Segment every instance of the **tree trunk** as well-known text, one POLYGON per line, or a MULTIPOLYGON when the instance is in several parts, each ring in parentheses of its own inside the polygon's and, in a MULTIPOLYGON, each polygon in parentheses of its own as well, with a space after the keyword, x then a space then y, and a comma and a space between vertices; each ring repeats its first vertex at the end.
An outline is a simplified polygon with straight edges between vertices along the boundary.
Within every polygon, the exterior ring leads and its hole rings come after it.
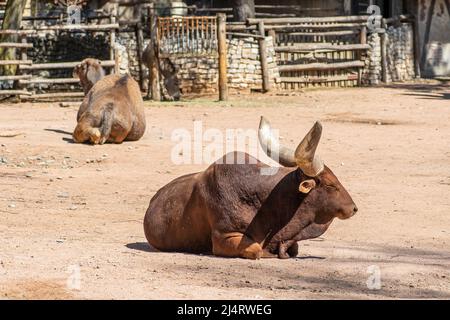
MULTIPOLYGON (((3 30, 10 29, 16 30, 20 29, 22 18, 23 13, 27 0, 8 0, 7 3, 3 22, 2 27, 3 30)), ((0 48, 0 60, 15 60, 16 56, 16 49, 12 48, 0 48)), ((0 74, 7 75, 14 75, 16 72, 17 66, 3 66, 0 70, 0 74)), ((17 35, 2 35, 0 38, 0 42, 17 42, 17 35)))
POLYGON ((234 21, 237 21, 244 22, 249 18, 254 18, 255 16, 255 1, 253 0, 234 0, 233 3, 233 11, 234 21))

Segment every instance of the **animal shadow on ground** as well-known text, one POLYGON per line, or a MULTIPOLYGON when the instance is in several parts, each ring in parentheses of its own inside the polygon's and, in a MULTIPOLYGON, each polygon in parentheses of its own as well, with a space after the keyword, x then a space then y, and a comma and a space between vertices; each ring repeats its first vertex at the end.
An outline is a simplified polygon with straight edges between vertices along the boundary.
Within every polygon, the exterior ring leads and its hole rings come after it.
POLYGON ((133 250, 137 250, 147 252, 159 252, 159 251, 146 242, 134 242, 136 243, 131 243, 124 245, 128 248, 133 250))
POLYGON ((69 135, 70 137, 70 138, 64 137, 61 139, 64 141, 72 144, 75 143, 73 139, 71 137, 72 137, 72 132, 70 132, 58 129, 50 129, 46 128, 45 131, 53 132, 65 135, 69 135))

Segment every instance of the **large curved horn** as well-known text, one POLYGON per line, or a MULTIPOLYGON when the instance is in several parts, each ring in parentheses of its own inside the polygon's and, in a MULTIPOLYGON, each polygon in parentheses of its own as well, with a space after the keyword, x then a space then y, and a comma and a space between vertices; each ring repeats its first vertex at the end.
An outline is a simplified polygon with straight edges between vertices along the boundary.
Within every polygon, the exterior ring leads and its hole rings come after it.
POLYGON ((262 116, 260 122, 258 135, 260 143, 263 149, 268 156, 282 165, 286 167, 296 167, 297 165, 294 150, 280 145, 278 140, 274 136, 271 127, 270 123, 267 119, 262 116))
POLYGON ((321 137, 322 127, 319 121, 313 127, 304 138, 295 151, 287 147, 280 145, 278 141, 274 136, 269 122, 266 118, 261 117, 258 136, 260 143, 267 155, 285 167, 294 167, 298 166, 305 174, 311 177, 315 177, 323 171, 324 165, 318 156, 314 155, 321 137))
POLYGON ((295 153, 295 157, 298 167, 307 175, 311 177, 315 177, 323 171, 324 165, 321 159, 317 156, 315 154, 317 148, 321 137, 322 131, 322 127, 321 123, 317 121, 312 128, 300 143, 296 149, 295 153))

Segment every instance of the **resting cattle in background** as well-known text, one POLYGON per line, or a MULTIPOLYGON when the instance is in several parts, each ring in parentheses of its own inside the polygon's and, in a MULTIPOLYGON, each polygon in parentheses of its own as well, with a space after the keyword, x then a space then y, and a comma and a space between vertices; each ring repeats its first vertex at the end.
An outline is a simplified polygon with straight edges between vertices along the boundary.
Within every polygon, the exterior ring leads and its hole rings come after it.
MULTIPOLYGON (((164 251, 179 251, 197 253, 211 252, 217 256, 257 259, 264 257, 275 257, 284 258, 295 257, 298 252, 298 241, 315 238, 323 234, 335 218, 346 219, 356 214, 357 208, 351 197, 332 172, 315 154, 321 135, 322 128, 318 121, 294 151, 282 146, 278 146, 279 163, 284 166, 276 169, 272 175, 261 175, 261 169, 269 171, 270 167, 244 153, 229 154, 202 172, 184 176, 174 180, 159 190, 151 200, 144 219, 144 229, 147 240, 155 248, 164 251), (236 159, 245 159, 245 164, 228 164, 227 160, 232 156, 236 159)), ((268 121, 261 117, 259 132, 259 140, 267 154, 277 160, 273 148, 278 145, 273 135, 268 121)))
MULTIPOLYGON (((169 58, 158 58, 158 68, 160 76, 160 87, 161 95, 164 100, 169 101, 180 100, 181 96, 180 83, 177 74, 179 69, 173 64, 169 58)), ((152 62, 156 59, 155 54, 154 48, 149 44, 145 49, 142 55, 142 59, 149 70, 151 69, 152 62)), ((150 98, 150 88, 151 84, 149 82, 148 87, 148 95, 150 98)))
POLYGON ((135 80, 129 75, 111 75, 105 76, 104 70, 101 66, 101 62, 95 59, 86 59, 74 69, 74 76, 78 76, 82 86, 86 95, 77 115, 77 125, 74 131, 73 136, 75 142, 80 143, 88 141, 94 144, 102 144, 106 142, 121 143, 125 140, 128 141, 135 141, 140 139, 144 134, 146 125, 143 102, 139 86, 135 80))

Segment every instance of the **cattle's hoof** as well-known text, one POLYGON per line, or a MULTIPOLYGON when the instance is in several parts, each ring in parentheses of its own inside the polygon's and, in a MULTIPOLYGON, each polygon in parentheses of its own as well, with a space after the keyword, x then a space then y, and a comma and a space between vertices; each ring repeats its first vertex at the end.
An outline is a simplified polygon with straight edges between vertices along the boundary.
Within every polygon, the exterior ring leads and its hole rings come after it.
POLYGON ((292 256, 289 253, 289 251, 292 246, 285 242, 280 242, 279 246, 278 257, 281 259, 288 259, 292 256))
POLYGON ((299 251, 299 247, 297 242, 292 245, 292 246, 288 248, 287 252, 290 257, 293 258, 297 257, 299 251))
POLYGON ((251 245, 242 252, 242 256, 245 258, 255 260, 260 260, 263 255, 263 251, 261 247, 258 243, 255 243, 251 245))
POLYGON ((90 128, 88 132, 90 139, 91 143, 96 144, 102 144, 101 134, 99 129, 97 128, 90 128))

